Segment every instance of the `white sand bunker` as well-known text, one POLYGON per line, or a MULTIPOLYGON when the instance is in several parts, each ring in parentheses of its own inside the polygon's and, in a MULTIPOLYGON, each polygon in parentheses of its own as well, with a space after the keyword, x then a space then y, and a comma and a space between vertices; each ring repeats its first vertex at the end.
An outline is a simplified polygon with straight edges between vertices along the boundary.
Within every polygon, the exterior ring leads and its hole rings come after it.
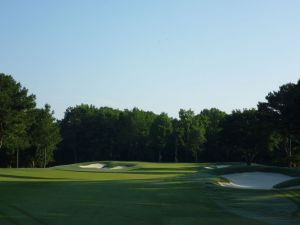
POLYGON ((96 164, 82 165, 78 166, 81 168, 92 169, 101 169, 105 167, 105 164, 95 163, 96 164))
POLYGON ((215 167, 219 169, 220 168, 225 168, 231 166, 229 165, 216 165, 215 167))
POLYGON ((93 164, 85 165, 81 165, 78 167, 82 168, 87 169, 96 169, 111 170, 115 170, 124 169, 128 167, 126 166, 117 166, 109 168, 105 166, 107 165, 99 163, 95 163, 93 164))
POLYGON ((116 166, 111 168, 112 170, 123 169, 127 168, 127 166, 116 166))
POLYGON ((226 178, 231 181, 230 182, 230 183, 223 182, 219 182, 220 185, 226 187, 240 188, 255 189, 272 189, 274 185, 288 180, 293 179, 293 177, 285 175, 279 173, 259 172, 245 172, 243 173, 238 173, 222 175, 222 177, 226 178))
POLYGON ((203 167, 206 169, 216 169, 229 167, 231 165, 215 165, 213 166, 209 166, 203 167))
POLYGON ((203 167, 206 169, 215 169, 213 167, 205 166, 207 167, 203 167))

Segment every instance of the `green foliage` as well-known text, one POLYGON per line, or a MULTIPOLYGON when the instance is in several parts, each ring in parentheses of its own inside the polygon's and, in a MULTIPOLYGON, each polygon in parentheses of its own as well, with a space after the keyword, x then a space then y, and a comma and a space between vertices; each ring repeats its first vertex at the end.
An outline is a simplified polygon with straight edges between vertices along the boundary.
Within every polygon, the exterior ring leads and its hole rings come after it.
POLYGON ((28 95, 28 90, 15 81, 10 75, 0 74, 0 150, 6 150, 10 154, 17 152, 16 165, 18 168, 19 164, 19 151, 24 149, 29 146, 27 129, 29 121, 28 120, 28 116, 29 111, 35 107, 35 95, 28 95))
POLYGON ((179 162, 180 154, 180 150, 183 149, 184 143, 184 129, 180 120, 174 119, 172 125, 173 123, 173 131, 171 136, 172 144, 171 146, 174 150, 174 162, 179 162))
POLYGON ((44 109, 34 109, 31 113, 32 118, 33 116, 33 121, 31 125, 30 135, 31 137, 31 145, 34 150, 34 154, 32 156, 32 166, 35 167, 35 166, 42 167, 46 167, 49 163, 54 161, 54 155, 53 153, 56 148, 57 144, 61 141, 61 139, 59 131, 59 127, 54 117, 53 116, 54 112, 51 112, 50 106, 46 104, 44 109))
POLYGON ((48 104, 42 109, 35 108, 35 97, 28 94, 28 90, 15 81, 11 76, 0 73, 0 165, 5 166, 21 165, 25 167, 32 166, 45 167, 55 161, 59 164, 64 163, 73 163, 85 161, 110 160, 123 160, 171 162, 226 161, 245 161, 249 164, 255 162, 285 165, 296 166, 300 161, 300 81, 295 84, 290 83, 280 87, 279 91, 269 93, 266 98, 267 102, 258 104, 258 110, 252 109, 236 110, 229 114, 214 108, 203 110, 198 114, 191 110, 180 109, 178 118, 171 118, 165 112, 158 115, 150 111, 144 111, 137 108, 121 110, 105 107, 98 108, 92 105, 83 104, 68 108, 63 119, 57 123, 48 104))
POLYGON ((262 122, 259 118, 259 113, 254 109, 240 111, 240 110, 234 111, 226 117, 223 123, 223 128, 222 132, 224 144, 232 147, 232 151, 236 151, 233 153, 239 155, 243 158, 240 158, 244 160, 250 165, 257 156, 267 145, 268 139, 263 135, 262 122))
POLYGON ((44 110, 35 108, 35 95, 28 95, 28 90, 15 81, 10 75, 0 74, 0 144, 1 156, 5 155, 10 160, 2 161, 2 165, 12 166, 13 161, 18 168, 20 160, 22 162, 22 166, 29 166, 29 160, 31 149, 37 149, 35 156, 36 158, 40 153, 42 147, 48 155, 48 160, 45 156, 44 166, 53 160, 53 151, 60 139, 58 127, 55 120, 50 112, 50 106, 46 105, 44 110), (19 155, 23 156, 23 159, 19 159, 19 155))
POLYGON ((164 113, 157 115, 151 112, 146 112, 136 108, 122 111, 109 108, 95 108, 94 106, 80 105, 73 108, 69 108, 66 113, 64 119, 60 122, 63 141, 56 156, 61 163, 102 160, 126 160, 161 161, 181 161, 198 160, 198 155, 205 140, 205 131, 204 124, 201 118, 194 115, 193 111, 181 111, 181 116, 180 120, 174 120, 164 113))
POLYGON ((150 129, 150 133, 151 145, 156 152, 157 152, 157 156, 156 160, 160 162, 162 161, 165 150, 166 152, 166 147, 170 139, 171 134, 172 130, 172 121, 168 116, 167 114, 163 113, 162 113, 154 119, 150 129))
POLYGON ((11 151, 22 148, 26 141, 26 134, 27 120, 28 110, 32 109, 35 105, 35 95, 28 95, 28 90, 15 81, 10 75, 0 74, 0 149, 4 148, 11 151))
POLYGON ((285 157, 289 166, 295 166, 299 163, 297 160, 297 155, 295 158, 294 154, 297 149, 299 145, 298 144, 300 135, 300 79, 297 84, 289 83, 281 86, 278 91, 269 93, 266 97, 267 102, 259 103, 258 106, 260 112, 264 115, 265 121, 269 123, 269 125, 272 129, 276 130, 281 140, 283 148, 285 152, 285 157))
POLYGON ((212 108, 210 109, 206 109, 202 110, 199 116, 202 117, 205 123, 206 136, 209 138, 210 137, 216 136, 221 130, 222 129, 220 125, 221 123, 224 119, 226 115, 226 113, 216 108, 212 108))
POLYGON ((205 128, 204 123, 201 118, 197 117, 192 110, 185 110, 181 109, 179 112, 180 123, 183 129, 183 145, 184 155, 183 160, 186 161, 198 161, 198 157, 201 150, 205 141, 205 128))
POLYGON ((205 128, 205 138, 206 140, 203 146, 203 151, 202 156, 205 160, 216 161, 221 161, 225 159, 223 158, 222 160, 222 154, 223 156, 222 150, 224 150, 222 143, 221 144, 222 140, 220 135, 223 128, 221 126, 226 116, 226 113, 215 108, 211 108, 213 109, 206 109, 202 110, 200 114, 198 116, 200 117, 204 124, 205 128))

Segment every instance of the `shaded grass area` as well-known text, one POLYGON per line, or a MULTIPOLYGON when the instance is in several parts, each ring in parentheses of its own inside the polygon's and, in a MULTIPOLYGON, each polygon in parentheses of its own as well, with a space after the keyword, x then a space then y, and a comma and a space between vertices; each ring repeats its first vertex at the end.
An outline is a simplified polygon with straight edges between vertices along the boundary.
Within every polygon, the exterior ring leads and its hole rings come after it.
POLYGON ((286 181, 283 182, 273 186, 275 187, 273 188, 288 188, 298 186, 300 187, 300 178, 296 178, 286 181))
POLYGON ((0 169, 0 174, 9 174, 16 177, 1 177, 0 188, 0 224, 53 225, 77 224, 132 225, 196 225, 200 224, 207 225, 257 225, 276 224, 289 225, 300 224, 299 205, 300 190, 288 191, 267 191, 228 189, 213 184, 219 179, 213 172, 203 169, 203 164, 171 164, 141 163, 137 162, 135 168, 130 170, 116 173, 102 172, 76 172, 53 169, 0 169))

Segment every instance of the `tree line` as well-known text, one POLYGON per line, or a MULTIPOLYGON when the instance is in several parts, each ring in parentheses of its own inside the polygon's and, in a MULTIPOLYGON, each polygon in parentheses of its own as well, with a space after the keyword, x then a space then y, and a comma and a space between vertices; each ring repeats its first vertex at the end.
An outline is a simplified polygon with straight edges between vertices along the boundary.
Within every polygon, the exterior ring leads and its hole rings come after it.
POLYGON ((235 110, 228 114, 216 108, 206 109, 197 114, 191 110, 180 109, 178 118, 172 118, 165 113, 157 114, 150 111, 144 111, 137 108, 122 110, 105 107, 98 108, 92 105, 81 104, 67 109, 63 119, 56 121, 48 104, 39 110, 35 105, 35 97, 28 94, 28 90, 15 81, 11 76, 0 74, 0 162, 2 166, 44 167, 50 165, 102 160, 126 160, 164 162, 193 162, 216 161, 243 161, 249 164, 254 162, 270 164, 293 166, 299 165, 300 159, 300 80, 296 83, 289 83, 281 86, 278 91, 270 92, 266 97, 266 101, 258 103, 257 108, 239 110, 235 110))
POLYGON ((45 167, 50 163, 54 161, 54 151, 61 140, 59 125, 53 115, 50 106, 46 104, 43 108, 36 108, 35 96, 29 94, 27 89, 21 86, 21 84, 15 81, 11 75, 0 74, 0 165, 3 167, 45 167))

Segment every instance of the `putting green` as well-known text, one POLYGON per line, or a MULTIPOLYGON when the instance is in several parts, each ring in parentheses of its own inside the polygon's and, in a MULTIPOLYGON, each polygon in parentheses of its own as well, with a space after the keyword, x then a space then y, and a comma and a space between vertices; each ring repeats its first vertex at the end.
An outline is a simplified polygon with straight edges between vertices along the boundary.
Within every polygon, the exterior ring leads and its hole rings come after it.
MULTIPOLYGON (((76 164, 45 169, 0 169, 0 224, 27 225, 64 225, 68 224, 77 225, 87 224, 122 225, 195 225, 199 224, 208 225, 240 225, 264 225, 271 224, 278 225, 300 225, 300 190, 254 190, 225 188, 218 186, 217 182, 221 179, 218 175, 223 173, 243 170, 244 166, 234 166, 227 168, 208 170, 204 168, 207 164, 174 163, 112 162, 105 162, 115 166, 126 165, 130 167, 115 171, 102 171, 98 169, 82 169, 76 164)), ((293 169, 292 174, 299 173, 293 169)), ((267 167, 270 171, 276 169, 267 167)), ((284 171, 289 174, 289 169, 284 171)))

